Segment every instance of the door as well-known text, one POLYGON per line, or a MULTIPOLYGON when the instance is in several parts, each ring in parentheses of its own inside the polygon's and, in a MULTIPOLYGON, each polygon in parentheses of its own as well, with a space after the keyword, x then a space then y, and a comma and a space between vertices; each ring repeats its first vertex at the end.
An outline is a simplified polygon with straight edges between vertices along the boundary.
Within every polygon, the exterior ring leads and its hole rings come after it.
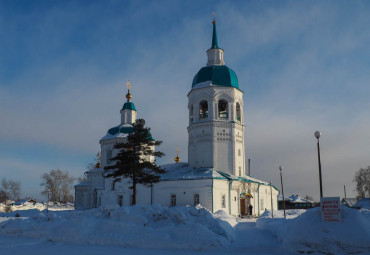
POLYGON ((246 213, 246 203, 245 199, 240 199, 240 211, 241 215, 245 215, 246 213))

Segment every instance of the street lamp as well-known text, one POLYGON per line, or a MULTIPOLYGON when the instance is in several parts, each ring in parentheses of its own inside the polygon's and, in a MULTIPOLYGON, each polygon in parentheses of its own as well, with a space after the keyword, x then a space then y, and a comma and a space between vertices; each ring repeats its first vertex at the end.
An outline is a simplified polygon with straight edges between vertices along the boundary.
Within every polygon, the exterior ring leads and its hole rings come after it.
POLYGON ((322 135, 320 131, 316 131, 314 134, 314 135, 317 139, 317 143, 318 157, 319 172, 320 188, 320 198, 324 197, 323 196, 322 183, 321 164, 320 155, 320 150, 319 139, 321 135, 322 135))
POLYGON ((282 169, 282 166, 279 166, 281 180, 281 184, 283 199, 283 204, 284 214, 284 218, 286 219, 285 204, 285 200, 283 186, 282 171, 283 167, 282 169))

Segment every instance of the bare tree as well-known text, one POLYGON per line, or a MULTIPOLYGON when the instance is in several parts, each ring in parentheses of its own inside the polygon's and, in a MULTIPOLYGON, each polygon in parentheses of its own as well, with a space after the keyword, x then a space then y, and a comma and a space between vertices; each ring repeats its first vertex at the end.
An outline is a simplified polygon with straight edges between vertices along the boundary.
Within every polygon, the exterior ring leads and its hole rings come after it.
POLYGON ((78 176, 76 180, 78 183, 82 183, 87 181, 87 177, 84 175, 83 175, 79 177, 78 176))
POLYGON ((306 194, 304 198, 305 199, 310 201, 314 201, 312 196, 306 194))
POLYGON ((1 182, 0 191, 0 202, 4 203, 6 204, 9 200, 13 200, 15 201, 19 200, 20 195, 20 191, 21 187, 20 182, 15 181, 11 180, 6 180, 6 178, 3 178, 1 182))
POLYGON ((357 198, 359 198, 370 197, 370 166, 366 167, 368 168, 362 168, 358 171, 356 172, 354 177, 353 182, 356 182, 356 186, 357 198))
POLYGON ((42 195, 49 196, 50 201, 57 202, 73 202, 73 196, 71 192, 73 190, 73 186, 75 178, 67 172, 58 169, 56 170, 52 170, 48 173, 42 174, 42 181, 41 186, 43 186, 46 188, 42 191, 42 195))

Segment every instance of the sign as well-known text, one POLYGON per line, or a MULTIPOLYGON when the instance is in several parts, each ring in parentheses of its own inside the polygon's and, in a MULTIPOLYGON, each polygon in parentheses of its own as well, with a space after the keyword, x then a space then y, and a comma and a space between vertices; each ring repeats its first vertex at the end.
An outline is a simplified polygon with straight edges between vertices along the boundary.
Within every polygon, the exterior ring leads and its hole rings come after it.
POLYGON ((325 222, 341 222, 340 197, 322 197, 321 200, 321 213, 322 221, 325 222))

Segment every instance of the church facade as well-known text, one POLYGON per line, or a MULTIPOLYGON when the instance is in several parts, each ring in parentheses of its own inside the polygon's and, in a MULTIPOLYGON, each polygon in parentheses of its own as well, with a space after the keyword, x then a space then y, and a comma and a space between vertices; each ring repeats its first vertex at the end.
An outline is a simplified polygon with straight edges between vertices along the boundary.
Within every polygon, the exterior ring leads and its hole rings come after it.
MULTIPOLYGON (((137 189, 137 204, 149 205, 156 204, 167 206, 194 206, 199 204, 213 212, 223 210, 234 216, 250 214, 258 217, 266 209, 278 209, 278 190, 270 184, 247 175, 245 163, 244 114, 243 91, 240 90, 237 76, 233 70, 226 66, 223 57, 224 52, 218 45, 215 20, 213 26, 212 46, 207 51, 208 60, 205 67, 201 68, 195 76, 188 97, 189 122, 188 131, 188 163, 179 163, 179 157, 176 158, 176 163, 162 166, 167 172, 161 175, 160 182, 154 184, 149 187, 139 185, 137 189)), ((107 134, 100 140, 101 150, 101 159, 95 168, 86 172, 87 181, 75 186, 75 209, 87 209, 111 205, 125 206, 132 205, 132 193, 130 180, 124 180, 115 183, 112 178, 103 178, 104 167, 112 164, 111 160, 118 152, 113 148, 115 144, 125 142, 129 133, 133 132, 132 124, 135 123, 137 112, 129 90, 125 102, 121 110, 121 124, 108 130, 107 134)))

